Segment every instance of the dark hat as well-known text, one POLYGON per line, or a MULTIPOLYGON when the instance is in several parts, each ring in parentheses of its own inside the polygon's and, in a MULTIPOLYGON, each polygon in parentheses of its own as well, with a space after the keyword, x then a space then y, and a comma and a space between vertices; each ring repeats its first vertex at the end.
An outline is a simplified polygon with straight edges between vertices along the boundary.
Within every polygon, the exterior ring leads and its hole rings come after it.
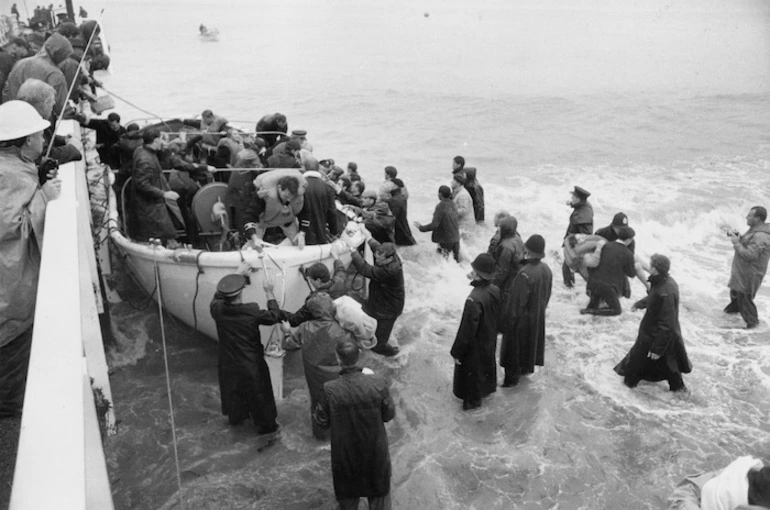
POLYGON ((533 258, 544 258, 545 242, 544 238, 541 235, 535 234, 530 236, 525 243, 525 246, 530 257, 533 258))
POLYGON ((300 143, 296 140, 291 140, 286 143, 286 150, 289 151, 295 150, 299 150, 302 148, 301 147, 300 143))
POLYGON ((628 219, 626 215, 622 212, 618 212, 613 218, 612 222, 612 226, 628 226, 628 219))
POLYGON ((579 196, 583 198, 588 198, 591 194, 591 193, 584 189, 578 186, 575 186, 572 193, 579 196))
POLYGON ((453 179, 458 182, 462 185, 466 185, 465 184, 467 180, 466 177, 463 172, 458 172, 453 175, 453 179))
POLYGON ((349 162, 347 166, 349 167, 347 168, 353 171, 357 171, 358 167, 357 163, 355 162, 349 162))
POLYGON ((308 268, 306 269, 305 273, 307 277, 315 279, 319 279, 325 282, 329 281, 331 277, 330 271, 324 263, 320 262, 316 262, 308 268))
POLYGON ((479 278, 486 280, 492 280, 494 276, 495 264, 494 258, 489 253, 480 253, 471 264, 472 267, 479 278))
POLYGON ((664 274, 668 274, 670 270, 670 261, 666 256, 658 254, 654 254, 651 258, 651 266, 655 268, 659 272, 664 274))
POLYGON ((234 297, 239 294, 247 283, 247 279, 246 276, 238 274, 231 274, 222 278, 217 285, 217 291, 225 297, 234 297))
POLYGON ((376 251, 380 255, 388 257, 396 254, 396 244, 388 242, 380 244, 376 251))
POLYGON ((294 130, 291 132, 292 136, 303 137, 307 135, 307 131, 305 130, 294 130))
POLYGON ((748 489, 748 500, 750 504, 765 507, 770 507, 770 467, 765 466, 758 470, 750 470, 747 474, 749 488, 748 489))
POLYGON ((624 226, 619 228, 617 233, 618 239, 623 240, 633 239, 635 235, 635 231, 630 227, 624 226))

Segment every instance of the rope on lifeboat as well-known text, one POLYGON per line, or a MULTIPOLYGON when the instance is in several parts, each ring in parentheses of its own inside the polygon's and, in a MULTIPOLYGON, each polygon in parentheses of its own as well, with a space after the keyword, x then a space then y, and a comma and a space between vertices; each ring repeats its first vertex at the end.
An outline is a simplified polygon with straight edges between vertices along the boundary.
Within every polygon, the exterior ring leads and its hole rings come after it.
MULTIPOLYGON (((157 258, 156 256, 154 262, 155 283, 158 294, 157 299, 164 361, 166 382, 169 407, 171 430, 177 481, 178 487, 178 495, 181 509, 184 510, 185 506, 182 491, 181 473, 180 468, 173 405, 171 387, 171 383, 166 342, 165 328, 163 316, 163 311, 162 296, 157 258)), ((152 245, 155 251, 160 244, 158 242, 152 245)))

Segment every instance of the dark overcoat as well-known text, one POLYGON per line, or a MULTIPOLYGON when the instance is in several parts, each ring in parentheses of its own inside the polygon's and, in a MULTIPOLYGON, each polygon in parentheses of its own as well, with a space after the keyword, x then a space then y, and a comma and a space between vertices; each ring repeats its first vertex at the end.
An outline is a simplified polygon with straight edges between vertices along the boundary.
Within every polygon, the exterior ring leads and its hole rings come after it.
POLYGON ((395 232, 394 234, 395 244, 399 246, 408 246, 415 245, 416 241, 413 236, 409 224, 407 216, 407 198, 400 192, 385 200, 389 207, 395 219, 395 232))
POLYGON ((507 368, 520 368, 522 374, 533 373, 535 366, 544 366, 545 329, 545 316, 552 289, 552 274, 549 266, 539 259, 529 259, 514 280, 509 298, 501 312, 501 324, 503 332, 500 357, 500 365, 507 368))
POLYGON ((501 240, 497 246, 494 254, 495 262, 495 269, 493 283, 498 286, 501 292, 501 302, 505 304, 511 293, 514 280, 521 268, 524 261, 524 254, 525 248, 522 240, 518 233, 514 232, 513 234, 501 240))
POLYGON ((235 304, 227 301, 217 292, 210 305, 211 316, 215 320, 219 341, 219 351, 218 366, 222 413, 234 421, 239 421, 250 416, 257 426, 274 424, 277 414, 268 367, 264 357, 264 348, 261 341, 259 326, 275 324, 285 319, 286 313, 280 310, 275 300, 268 300, 268 310, 262 310, 257 303, 243 303, 235 304))
POLYGON ((171 189, 162 173, 162 169, 155 150, 146 145, 134 149, 129 218, 130 236, 136 240, 145 241, 150 238, 173 239, 177 237, 176 229, 169 213, 164 193, 171 189))
POLYGON ((453 358, 461 362, 455 365, 453 392, 456 397, 464 400, 477 401, 496 390, 497 382, 495 361, 500 301, 500 289, 487 280, 476 280, 470 283, 474 287, 466 300, 461 321, 450 353, 453 358))
POLYGON ((323 397, 314 414, 314 419, 322 428, 331 427, 331 452, 332 474, 336 499, 384 496, 390 492, 391 467, 387 434, 384 424, 395 417, 395 406, 389 392, 387 382, 379 376, 363 374, 361 367, 343 367, 338 378, 325 384, 323 397))
MULTIPOLYGON (((360 274, 370 279, 368 300, 363 304, 363 311, 375 319, 395 319, 400 316, 403 311, 405 302, 405 290, 402 263, 396 254, 381 264, 369 265, 357 251, 352 251, 352 262, 360 274)), ((372 239, 368 242, 375 252, 380 243, 372 239)))
POLYGON ((679 305, 679 291, 677 283, 668 275, 650 276, 651 289, 646 297, 635 305, 639 308, 648 308, 641 322, 637 339, 628 354, 614 369, 619 375, 651 381, 667 380, 672 373, 691 373, 692 366, 686 351, 678 319, 679 305), (649 351, 660 356, 657 361, 647 357, 649 351))

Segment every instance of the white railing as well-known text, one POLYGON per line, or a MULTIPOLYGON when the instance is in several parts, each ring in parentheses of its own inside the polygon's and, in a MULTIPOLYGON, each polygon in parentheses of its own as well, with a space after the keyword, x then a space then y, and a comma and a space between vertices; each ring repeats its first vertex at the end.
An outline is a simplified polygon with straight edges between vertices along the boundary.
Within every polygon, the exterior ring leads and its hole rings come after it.
MULTIPOLYGON (((84 161, 63 165, 59 172, 62 182, 62 195, 47 205, 44 238, 32 344, 18 451, 10 505, 11 510, 31 510, 57 508, 112 510, 113 505, 91 381, 112 404, 97 309, 98 278, 94 279, 95 265, 90 223, 90 210, 85 182, 84 161)), ((77 125, 72 121, 61 123, 59 134, 80 133, 77 125)), ((110 412, 107 428, 115 422, 110 412)))

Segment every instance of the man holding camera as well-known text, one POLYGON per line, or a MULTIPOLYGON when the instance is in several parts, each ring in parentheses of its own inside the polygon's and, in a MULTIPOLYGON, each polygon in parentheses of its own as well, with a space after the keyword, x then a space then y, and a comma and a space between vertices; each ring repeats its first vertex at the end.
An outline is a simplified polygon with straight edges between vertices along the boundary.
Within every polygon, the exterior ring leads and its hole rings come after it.
POLYGON ((757 326, 759 322, 757 308, 753 301, 766 273, 770 256, 770 225, 766 224, 767 210, 759 205, 751 208, 746 218, 747 225, 751 228, 742 236, 736 231, 726 233, 733 244, 735 253, 729 283, 731 301, 724 310, 727 314, 740 313, 743 319, 747 324, 746 328, 751 329, 757 326))

